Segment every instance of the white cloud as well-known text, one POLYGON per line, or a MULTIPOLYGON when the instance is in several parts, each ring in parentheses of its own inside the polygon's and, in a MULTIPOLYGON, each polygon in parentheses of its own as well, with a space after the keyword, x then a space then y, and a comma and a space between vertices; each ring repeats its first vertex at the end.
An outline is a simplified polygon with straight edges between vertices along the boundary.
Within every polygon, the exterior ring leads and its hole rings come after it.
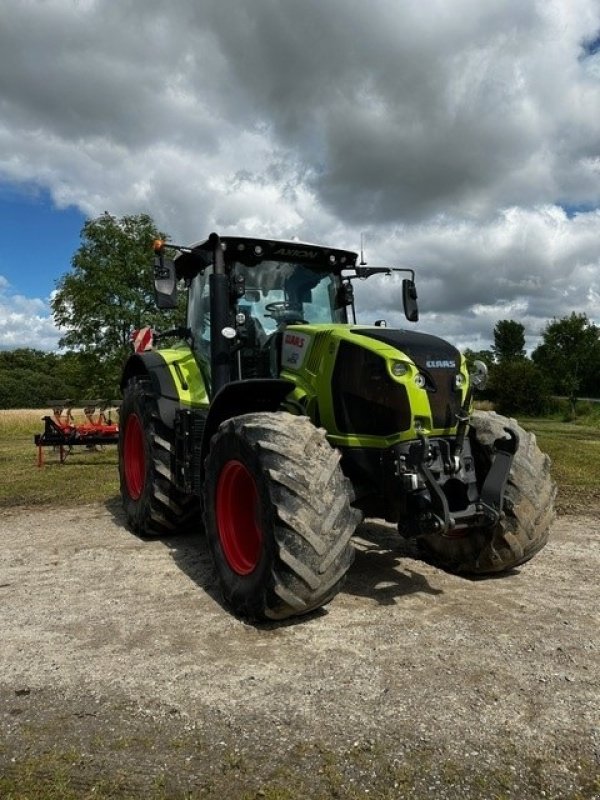
POLYGON ((47 302, 38 298, 28 298, 13 292, 8 281, 4 276, 0 275, 0 349, 27 348, 32 348, 40 350, 57 350, 59 333, 53 322, 50 308, 47 302))
MULTIPOLYGON (((489 340, 495 320, 511 312, 527 322, 529 336, 534 337, 549 317, 583 310, 598 321, 600 168, 600 56, 584 48, 600 31, 599 0, 499 0, 493 4, 468 0, 397 3, 393 0, 375 0, 367 5, 347 0, 258 0, 244 4, 230 0, 187 0, 167 6, 154 0, 121 3, 24 0, 17 4, 0 1, 3 24, 0 36, 0 178, 16 182, 32 181, 49 189, 58 206, 74 204, 88 214, 149 212, 177 241, 199 240, 211 230, 301 238, 352 247, 367 230, 370 258, 417 265, 424 324, 467 341, 489 340), (569 216, 563 208, 589 211, 569 216)), ((398 300, 365 285, 366 310, 389 312, 398 300)))
MULTIPOLYGON (((548 206, 534 209, 509 208, 483 226, 475 221, 438 219, 416 226, 403 226, 385 240, 373 234, 366 237, 368 255, 383 263, 411 266, 416 269, 422 317, 420 328, 452 339, 462 346, 475 347, 476 341, 489 341, 495 323, 500 319, 518 319, 524 326, 532 347, 549 318, 567 315, 573 309, 600 324, 600 272, 599 265, 600 211, 581 213, 570 219, 560 207, 548 206)), ((373 278, 357 285, 357 297, 362 309, 362 321, 386 316, 395 324, 403 324, 401 314, 401 284, 384 278, 373 278)))

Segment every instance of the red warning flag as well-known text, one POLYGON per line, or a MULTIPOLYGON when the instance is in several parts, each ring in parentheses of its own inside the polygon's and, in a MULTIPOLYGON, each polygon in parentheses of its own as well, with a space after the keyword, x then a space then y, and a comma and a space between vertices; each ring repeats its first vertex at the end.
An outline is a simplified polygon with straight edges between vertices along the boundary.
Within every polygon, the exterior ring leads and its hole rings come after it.
POLYGON ((152 349, 152 345, 153 333, 151 327, 145 327, 138 330, 134 330, 131 337, 135 353, 140 353, 152 349))

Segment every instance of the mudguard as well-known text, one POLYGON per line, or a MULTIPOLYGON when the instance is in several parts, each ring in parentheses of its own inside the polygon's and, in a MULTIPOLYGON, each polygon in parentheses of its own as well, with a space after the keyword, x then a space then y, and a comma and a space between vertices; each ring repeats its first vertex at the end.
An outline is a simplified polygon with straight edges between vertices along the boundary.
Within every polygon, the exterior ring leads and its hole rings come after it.
POLYGON ((216 433, 219 426, 225 420, 238 415, 263 411, 275 411, 281 408, 286 397, 294 388, 294 384, 289 381, 281 379, 250 379, 229 383, 218 392, 211 405, 207 417, 202 439, 201 454, 201 461, 202 469, 209 449, 212 436, 216 433))
POLYGON ((170 428, 174 427, 176 411, 181 408, 194 409, 207 409, 209 404, 208 392, 203 376, 193 353, 189 347, 184 346, 171 349, 154 350, 132 355, 125 364, 120 385, 121 391, 132 377, 146 375, 150 378, 153 390, 157 398, 159 413, 164 424, 170 428))

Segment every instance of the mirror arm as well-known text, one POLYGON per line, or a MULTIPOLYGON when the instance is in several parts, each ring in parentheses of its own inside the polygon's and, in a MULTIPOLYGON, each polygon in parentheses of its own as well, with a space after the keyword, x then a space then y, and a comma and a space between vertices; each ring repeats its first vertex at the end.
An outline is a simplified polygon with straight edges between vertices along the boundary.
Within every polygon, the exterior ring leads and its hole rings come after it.
POLYGON ((385 267, 370 267, 358 266, 353 268, 356 274, 344 275, 344 279, 351 281, 358 278, 364 280, 376 274, 390 275, 394 272, 408 273, 410 275, 410 279, 414 282, 415 278, 415 270, 411 268, 385 267))

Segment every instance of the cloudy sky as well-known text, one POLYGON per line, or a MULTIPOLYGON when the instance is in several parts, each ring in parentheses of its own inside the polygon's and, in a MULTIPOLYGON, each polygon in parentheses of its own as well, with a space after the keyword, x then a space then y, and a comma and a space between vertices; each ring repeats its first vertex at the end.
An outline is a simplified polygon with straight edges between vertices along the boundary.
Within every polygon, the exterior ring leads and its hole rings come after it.
MULTIPOLYGON (((600 0, 369 0, 172 0, 0 0, 0 347, 56 347, 57 336, 47 302, 56 280, 67 270, 85 216, 147 212, 176 240, 195 241, 213 231, 301 239, 357 249, 363 232, 368 263, 415 266, 422 314, 419 327, 475 349, 489 346, 496 320, 510 318, 523 322, 531 347, 548 320, 578 310, 600 324, 600 0)), ((373 279, 360 287, 361 322, 383 317, 400 325, 398 285, 373 279)))

